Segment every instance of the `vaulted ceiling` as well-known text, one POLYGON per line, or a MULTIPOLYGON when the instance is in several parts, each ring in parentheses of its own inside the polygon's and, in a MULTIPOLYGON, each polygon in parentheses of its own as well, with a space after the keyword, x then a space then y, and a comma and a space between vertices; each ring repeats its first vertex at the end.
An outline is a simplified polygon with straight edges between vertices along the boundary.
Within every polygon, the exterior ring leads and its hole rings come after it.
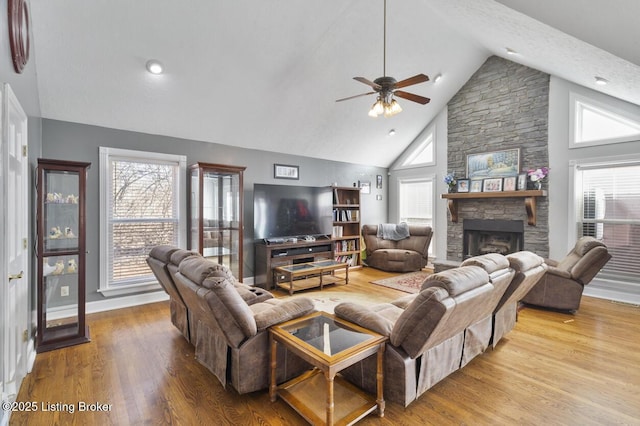
POLYGON ((167 0, 31 0, 33 42, 32 55, 35 61, 40 114, 46 118, 320 158, 387 167, 407 147, 490 55, 496 55, 640 105, 640 28, 635 21, 640 14, 640 3, 636 0, 599 1, 593 0, 388 0, 386 74, 400 80, 424 72, 432 81, 403 89, 432 99, 426 106, 398 98, 404 110, 392 118, 371 118, 366 114, 376 98, 372 95, 338 103, 334 100, 369 91, 369 87, 352 79, 357 75, 373 80, 383 75, 383 0, 233 0, 193 0, 186 2, 167 0), (165 73, 156 77, 146 72, 145 62, 156 58, 165 65, 165 73), (595 75, 609 80, 607 86, 595 86, 595 75), (443 78, 435 84, 432 78, 440 73, 443 78), (507 48, 518 53, 507 56, 507 48))

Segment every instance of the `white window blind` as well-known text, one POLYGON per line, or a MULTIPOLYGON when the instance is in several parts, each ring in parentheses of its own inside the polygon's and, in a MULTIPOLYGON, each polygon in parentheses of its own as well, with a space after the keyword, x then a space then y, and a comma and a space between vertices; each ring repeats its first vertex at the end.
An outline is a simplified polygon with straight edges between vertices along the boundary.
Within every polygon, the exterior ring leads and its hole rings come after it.
POLYGON ((111 290, 126 287, 155 284, 155 278, 146 262, 146 258, 153 247, 161 244, 180 245, 181 238, 180 215, 180 185, 186 162, 184 157, 155 155, 133 151, 101 149, 101 198, 104 204, 102 211, 105 218, 101 223, 102 255, 101 290, 111 290))
POLYGON ((604 242, 612 255, 612 258, 603 269, 599 276, 603 278, 640 285, 640 187, 638 183, 640 179, 640 163, 635 164, 589 165, 578 166, 579 180, 582 184, 578 186, 583 203, 580 224, 582 235, 592 236, 604 242))
POLYGON ((433 179, 418 179, 416 180, 400 180, 399 189, 399 206, 400 204, 399 216, 400 222, 406 222, 409 224, 417 224, 433 226, 433 179))

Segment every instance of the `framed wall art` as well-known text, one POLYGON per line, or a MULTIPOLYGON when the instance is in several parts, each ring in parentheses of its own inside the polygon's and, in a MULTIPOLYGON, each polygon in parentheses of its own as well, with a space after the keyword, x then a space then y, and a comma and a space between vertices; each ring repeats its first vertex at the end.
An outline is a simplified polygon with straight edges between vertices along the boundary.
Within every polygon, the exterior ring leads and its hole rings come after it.
POLYGON ((283 179, 290 179, 299 180, 299 166, 291 165, 278 164, 274 164, 274 178, 283 179))
POLYGON ((366 194, 370 194, 371 192, 371 182, 369 181, 360 181, 359 180, 358 185, 361 190, 361 193, 366 194))
POLYGON ((511 176, 517 176, 520 170, 520 149, 516 148, 507 150, 484 153, 470 154, 467 155, 467 172, 466 176, 471 179, 506 177, 511 176))

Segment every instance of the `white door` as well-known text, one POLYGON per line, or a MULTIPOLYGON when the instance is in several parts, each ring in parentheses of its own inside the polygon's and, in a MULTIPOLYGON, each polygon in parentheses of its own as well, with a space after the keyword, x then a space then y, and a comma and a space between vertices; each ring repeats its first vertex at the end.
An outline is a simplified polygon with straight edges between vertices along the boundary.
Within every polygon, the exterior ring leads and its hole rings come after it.
MULTIPOLYGON (((33 341, 28 334, 29 322, 29 261, 28 240, 29 200, 27 138, 27 117, 8 84, 4 84, 2 95, 2 150, 0 171, 2 175, 2 193, 5 204, 2 217, 2 254, 3 274, 0 295, 0 308, 2 312, 3 333, 1 354, 2 358, 2 402, 14 401, 24 377, 30 368, 29 360, 33 351, 33 341)), ((0 423, 8 420, 0 418, 0 423)))

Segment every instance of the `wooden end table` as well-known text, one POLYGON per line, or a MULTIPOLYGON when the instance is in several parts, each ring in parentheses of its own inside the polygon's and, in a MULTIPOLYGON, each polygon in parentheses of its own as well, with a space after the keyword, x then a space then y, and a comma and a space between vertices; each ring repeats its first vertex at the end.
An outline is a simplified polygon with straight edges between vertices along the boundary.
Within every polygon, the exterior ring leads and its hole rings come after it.
POLYGON ((324 312, 316 312, 306 316, 286 322, 270 328, 271 361, 270 365, 271 377, 269 392, 272 403, 279 396, 308 421, 313 424, 353 424, 378 408, 379 417, 384 417, 385 402, 383 396, 383 362, 386 337, 324 312), (341 370, 377 353, 377 395, 374 397, 336 375, 341 370), (277 343, 283 344, 289 350, 315 367, 302 375, 278 386, 276 382, 277 350, 277 343))

